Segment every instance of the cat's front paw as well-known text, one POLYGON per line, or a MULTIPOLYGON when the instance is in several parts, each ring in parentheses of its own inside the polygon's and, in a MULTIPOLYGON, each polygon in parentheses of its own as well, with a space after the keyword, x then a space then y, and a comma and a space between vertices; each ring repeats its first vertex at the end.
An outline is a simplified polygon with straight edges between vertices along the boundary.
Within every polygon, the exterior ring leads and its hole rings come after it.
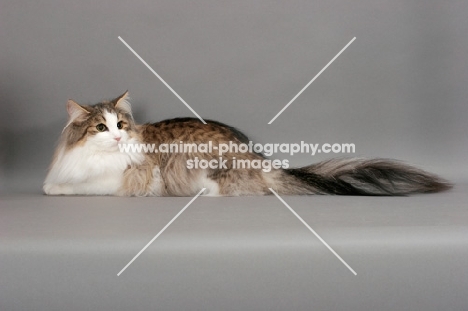
POLYGON ((47 183, 43 185, 43 190, 46 195, 68 195, 72 194, 72 192, 69 186, 65 184, 53 184, 47 183))

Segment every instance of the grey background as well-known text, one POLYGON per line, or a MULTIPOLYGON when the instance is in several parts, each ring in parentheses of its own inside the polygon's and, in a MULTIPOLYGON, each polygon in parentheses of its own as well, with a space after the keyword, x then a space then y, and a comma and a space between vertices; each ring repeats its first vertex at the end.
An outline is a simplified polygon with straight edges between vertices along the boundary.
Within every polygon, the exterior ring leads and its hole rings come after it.
MULTIPOLYGON (((0 1, 0 139, 0 310, 9 310, 312 310, 465 310, 467 305, 468 277, 466 267, 468 243, 467 181, 468 51, 468 4, 464 1, 60 1, 0 1), (181 198, 44 197, 40 190, 56 141, 67 119, 65 106, 68 97, 82 103, 92 103, 130 91, 137 122, 146 122, 193 114, 117 39, 120 35, 205 119, 214 119, 238 127, 257 142, 291 143, 303 140, 312 143, 355 143, 358 156, 399 158, 456 182, 455 190, 441 194, 403 198, 319 197, 287 197, 286 201, 359 273, 355 278, 275 197, 223 198, 199 198, 120 278, 115 275, 189 200, 181 198), (271 125, 266 124, 356 35, 353 44, 271 125)), ((323 154, 313 157, 303 154, 287 158, 294 167, 341 155, 323 154)))
POLYGON ((0 310, 44 310, 120 310, 266 310, 330 310, 357 311, 368 310, 391 311, 397 310, 420 311, 464 311, 468 305, 468 272, 466 266, 468 253, 467 185, 447 193, 399 198, 317 196, 313 197, 290 197, 284 198, 308 224, 358 273, 356 277, 318 241, 275 197, 199 198, 149 247, 117 278, 118 273, 190 199, 186 198, 46 197, 6 197, 0 213, 0 310))
MULTIPOLYGON (((92 103, 130 91, 137 121, 146 122, 193 114, 117 39, 122 36, 203 118, 217 120, 238 127, 257 142, 355 143, 357 156, 399 158, 450 178, 465 179, 468 140, 466 120, 467 112, 468 5, 463 1, 288 1, 82 1, 2 1, 0 13, 0 73, 2 148, 3 192, 39 192, 55 143, 67 118, 65 106, 68 97, 82 103, 92 103), (266 124, 303 88, 355 35, 356 41, 271 125, 266 124)), ((298 155, 289 158, 291 166, 299 166, 334 156, 323 154, 319 156, 298 155)))

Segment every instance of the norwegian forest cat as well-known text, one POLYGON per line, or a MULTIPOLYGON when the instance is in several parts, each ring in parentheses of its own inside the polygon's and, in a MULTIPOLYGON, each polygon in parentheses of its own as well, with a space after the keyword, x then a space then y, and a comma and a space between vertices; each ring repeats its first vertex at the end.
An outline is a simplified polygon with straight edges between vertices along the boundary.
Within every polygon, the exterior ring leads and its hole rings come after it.
POLYGON ((204 195, 219 196, 264 195, 271 194, 270 187, 281 195, 335 194, 340 195, 401 195, 442 191, 450 188, 450 184, 434 175, 393 160, 377 159, 335 159, 299 168, 274 168, 268 171, 252 168, 234 168, 231 159, 266 160, 262 154, 253 152, 226 152, 220 157, 218 153, 197 150, 190 152, 122 152, 118 144, 153 144, 157 147, 166 144, 192 143, 201 144, 211 142, 215 147, 226 143, 246 144, 250 141, 244 134, 234 128, 218 122, 207 120, 207 125, 194 118, 177 118, 152 124, 136 125, 133 119, 127 91, 119 97, 93 105, 80 105, 69 99, 67 106, 69 120, 63 131, 43 187, 44 192, 49 195, 111 195, 134 196, 193 196, 205 187, 204 195), (226 166, 189 169, 187 161, 195 158, 207 160, 224 160, 226 166))

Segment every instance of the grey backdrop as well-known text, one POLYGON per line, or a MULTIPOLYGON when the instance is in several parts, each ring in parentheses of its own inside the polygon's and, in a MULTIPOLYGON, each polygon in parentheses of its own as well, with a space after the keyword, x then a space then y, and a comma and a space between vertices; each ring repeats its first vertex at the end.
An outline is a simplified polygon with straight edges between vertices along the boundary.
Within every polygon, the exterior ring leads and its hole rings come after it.
MULTIPOLYGON (((232 310, 465 310, 468 303, 468 233, 467 148, 468 84, 468 1, 380 1, 370 0, 348 1, 102 1, 0 0, 0 151, 0 310, 232 310), (94 103, 130 90, 138 123, 193 114, 117 39, 120 35, 203 117, 237 126, 257 142, 355 143, 358 156, 399 158, 439 174, 457 183, 454 190, 439 194, 392 198, 323 196, 284 197, 287 201, 359 275, 355 276, 274 197, 198 198, 119 278, 116 274, 190 199, 182 198, 53 197, 41 195, 41 187, 56 141, 67 118, 65 106, 68 98, 84 103, 94 103), (355 36, 355 42, 271 125, 266 124, 355 36)), ((287 157, 292 165, 299 166, 333 157, 333 155, 287 157)))
MULTIPOLYGON (((1 0, 0 34, 1 151, 1 192, 39 192, 57 139, 66 120, 65 105, 68 97, 82 103, 92 103, 130 91, 137 121, 145 122, 180 116, 192 116, 190 111, 118 40, 118 35, 124 39, 204 118, 217 120, 238 127, 258 142, 270 142, 355 143, 358 156, 392 157, 404 160, 456 180, 465 179, 466 173, 468 94, 468 36, 467 2, 461 1, 152 1, 11 1, 1 0), (271 126, 267 122, 355 36, 356 40, 271 126)), ((322 154, 314 157, 303 155, 288 157, 294 167, 334 156, 322 154)))

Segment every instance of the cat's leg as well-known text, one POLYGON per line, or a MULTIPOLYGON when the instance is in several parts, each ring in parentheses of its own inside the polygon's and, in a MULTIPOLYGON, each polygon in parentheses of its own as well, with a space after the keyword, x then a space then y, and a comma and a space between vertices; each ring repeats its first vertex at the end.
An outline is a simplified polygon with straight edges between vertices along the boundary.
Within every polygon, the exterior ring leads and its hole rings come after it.
POLYGON ((164 180, 162 179, 159 166, 154 166, 147 165, 143 166, 137 166, 126 169, 123 175, 123 181, 121 186, 118 192, 118 195, 123 196, 162 196, 166 195, 164 184, 164 180))
MULTIPOLYGON (((217 185, 217 195, 222 196, 238 196, 261 195, 270 194, 267 181, 265 179, 261 170, 245 169, 228 169, 226 170, 213 170, 207 175, 207 179, 210 180, 217 185)), ((211 183, 205 183, 209 185, 211 183)))
POLYGON ((152 179, 150 184, 149 185, 149 194, 147 195, 156 196, 162 196, 167 195, 164 183, 164 181, 161 174, 159 166, 155 166, 152 170, 152 179))
POLYGON ((205 173, 200 174, 200 177, 198 181, 200 189, 205 188, 205 191, 201 194, 204 196, 221 196, 220 192, 219 183, 216 181, 208 177, 208 172, 203 172, 205 173))
POLYGON ((116 195, 119 188, 116 184, 109 187, 105 182, 100 182, 98 183, 83 183, 69 184, 71 183, 63 184, 45 184, 43 188, 45 194, 50 195, 116 195))
POLYGON ((43 189, 44 193, 48 195, 71 195, 75 194, 73 188, 74 187, 70 184, 56 184, 48 183, 44 184, 43 189))
POLYGON ((43 189, 45 194, 50 195, 116 195, 121 185, 121 179, 117 176, 110 176, 106 178, 103 177, 94 179, 89 181, 78 183, 66 183, 56 184, 48 183, 44 184, 43 189))

